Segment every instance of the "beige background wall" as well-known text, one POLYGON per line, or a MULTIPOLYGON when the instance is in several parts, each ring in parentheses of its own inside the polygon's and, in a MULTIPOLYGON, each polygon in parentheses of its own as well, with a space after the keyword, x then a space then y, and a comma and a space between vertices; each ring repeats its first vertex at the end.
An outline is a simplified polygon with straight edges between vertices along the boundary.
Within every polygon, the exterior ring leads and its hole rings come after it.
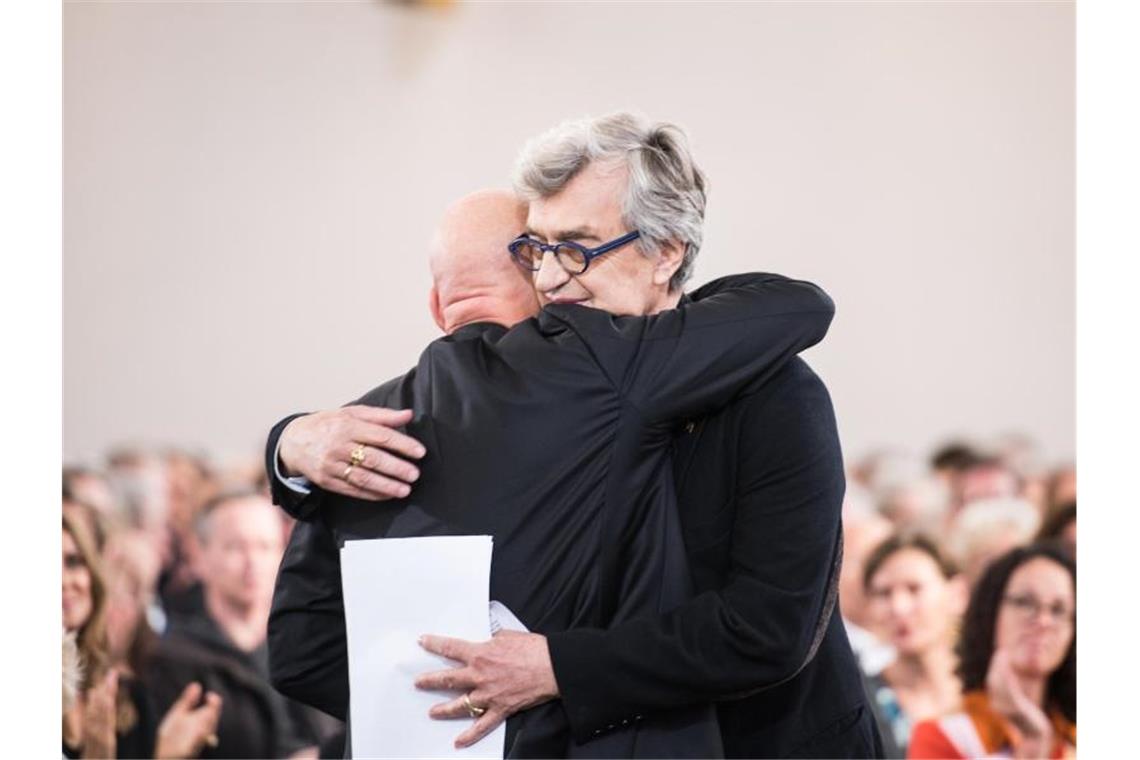
POLYGON ((832 293, 840 309, 828 341, 807 356, 831 388, 849 458, 883 444, 922 451, 951 434, 986 436, 1021 429, 1040 439, 1050 459, 1074 453, 1074 15, 1071 3, 482 4, 426 12, 376 3, 86 3, 65 5, 64 457, 92 462, 112 444, 125 441, 187 444, 223 457, 257 453, 267 428, 286 412, 338 404, 408 367, 436 331, 426 310, 425 240, 444 205, 469 189, 506 182, 515 153, 526 138, 565 118, 629 107, 684 126, 712 183, 706 238, 694 282, 739 270, 770 270, 816 280, 832 293))

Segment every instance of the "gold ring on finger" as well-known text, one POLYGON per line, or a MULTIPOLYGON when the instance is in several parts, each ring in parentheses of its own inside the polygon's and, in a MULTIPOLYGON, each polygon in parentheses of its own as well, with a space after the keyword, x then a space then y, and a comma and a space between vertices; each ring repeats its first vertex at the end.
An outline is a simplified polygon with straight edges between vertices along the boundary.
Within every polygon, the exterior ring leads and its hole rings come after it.
POLYGON ((477 707, 471 701, 469 692, 468 694, 464 694, 463 699, 464 705, 472 718, 477 718, 485 714, 487 708, 477 707))
POLYGON ((365 446, 361 444, 357 446, 351 451, 350 458, 350 465, 354 466, 358 466, 362 464, 365 457, 365 446))

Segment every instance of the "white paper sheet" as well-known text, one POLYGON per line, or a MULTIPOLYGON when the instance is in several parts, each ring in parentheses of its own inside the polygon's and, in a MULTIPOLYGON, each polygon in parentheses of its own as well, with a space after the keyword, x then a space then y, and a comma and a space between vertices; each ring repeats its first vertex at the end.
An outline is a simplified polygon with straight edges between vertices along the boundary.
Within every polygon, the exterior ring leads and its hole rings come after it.
POLYGON ((340 551, 349 662, 352 755, 356 758, 503 758, 505 733, 503 724, 472 747, 457 751, 453 741, 473 720, 434 720, 428 717, 428 708, 462 693, 417 691, 413 678, 422 673, 456 666, 453 662, 425 651, 417 644, 418 635, 430 633, 477 641, 490 638, 489 587, 492 541, 491 536, 440 536, 348 541, 340 551))

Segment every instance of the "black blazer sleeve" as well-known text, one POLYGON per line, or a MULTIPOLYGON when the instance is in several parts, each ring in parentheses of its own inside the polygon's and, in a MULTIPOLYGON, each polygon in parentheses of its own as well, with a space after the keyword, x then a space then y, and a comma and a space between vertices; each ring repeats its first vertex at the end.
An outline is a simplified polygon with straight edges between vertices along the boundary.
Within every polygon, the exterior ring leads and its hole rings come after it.
MULTIPOLYGON (((309 495, 302 495, 289 489, 275 477, 275 458, 278 439, 286 425, 299 415, 293 415, 274 425, 267 442, 266 463, 275 502, 297 519, 277 574, 268 626, 268 640, 271 682, 281 693, 344 720, 348 709, 348 661, 338 542, 330 525, 331 517, 321 508, 321 503, 334 504, 343 497, 323 491, 314 485, 309 495)), ((413 371, 373 389, 353 403, 389 407, 411 404, 413 371)))
MULTIPOLYGON (((310 520, 318 511, 323 501, 329 494, 315 484, 311 484, 309 494, 302 494, 289 488, 277 478, 276 454, 278 443, 285 428, 291 421, 305 414, 294 414, 286 417, 273 426, 267 438, 265 454, 265 464, 272 500, 295 520, 310 520)), ((393 379, 371 390, 348 405, 360 405, 396 407, 411 405, 413 397, 412 391, 415 375, 414 369, 404 375, 393 379)))
MULTIPOLYGON (((664 616, 636 619, 609 630, 581 629, 549 634, 548 641, 555 674, 574 735, 579 741, 647 712, 686 704, 737 699, 787 681, 806 665, 820 641, 834 606, 841 541, 840 512, 844 488, 842 460, 831 403, 823 383, 801 362, 791 363, 768 387, 737 400, 726 413, 742 415, 739 449, 733 441, 698 441, 716 447, 704 461, 739 455, 738 479, 732 499, 736 510, 724 549, 714 546, 713 551, 729 554, 724 585, 702 593, 664 616)), ((682 499, 691 503, 710 487, 704 474, 693 467, 680 485, 682 499)))
POLYGON ((296 522, 278 572, 268 625, 269 666, 271 683, 282 694, 344 720, 348 709, 348 662, 338 545, 334 536, 318 514, 312 520, 296 522))
POLYGON ((723 406, 747 387, 763 381, 801 351, 823 340, 834 315, 834 303, 823 290, 811 283, 765 273, 726 276, 703 286, 677 308, 646 317, 616 317, 584 307, 568 307, 571 320, 613 383, 653 426, 699 416, 723 406))
POLYGON ((284 428, 295 419, 304 414, 294 414, 286 417, 273 426, 267 440, 265 454, 265 464, 272 500, 294 519, 306 520, 317 510, 323 492, 313 485, 310 494, 306 495, 292 490, 278 479, 276 458, 277 446, 284 428))

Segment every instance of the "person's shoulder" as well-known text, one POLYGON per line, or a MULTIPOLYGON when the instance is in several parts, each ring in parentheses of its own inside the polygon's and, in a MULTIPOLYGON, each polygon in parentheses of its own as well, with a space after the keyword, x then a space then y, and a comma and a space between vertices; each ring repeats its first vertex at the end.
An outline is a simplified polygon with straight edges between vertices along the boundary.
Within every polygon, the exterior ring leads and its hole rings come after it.
POLYGON ((749 458, 768 467, 799 467, 806 461, 827 466, 838 482, 838 473, 843 472, 836 418, 829 394, 822 380, 805 361, 796 356, 773 375, 768 381, 740 396, 727 410, 740 434, 749 444, 746 448, 749 458))
POLYGON ((543 308, 538 317, 538 325, 543 334, 550 337, 569 332, 588 342, 596 340, 626 341, 647 339, 647 327, 658 320, 659 315, 617 315, 605 310, 576 304, 550 304, 543 308))
POLYGON ((781 410, 814 408, 823 405, 827 410, 831 408, 830 395, 824 382, 806 361, 797 355, 791 359, 768 378, 758 381, 744 391, 738 399, 738 404, 753 413, 768 412, 777 412, 781 410))

